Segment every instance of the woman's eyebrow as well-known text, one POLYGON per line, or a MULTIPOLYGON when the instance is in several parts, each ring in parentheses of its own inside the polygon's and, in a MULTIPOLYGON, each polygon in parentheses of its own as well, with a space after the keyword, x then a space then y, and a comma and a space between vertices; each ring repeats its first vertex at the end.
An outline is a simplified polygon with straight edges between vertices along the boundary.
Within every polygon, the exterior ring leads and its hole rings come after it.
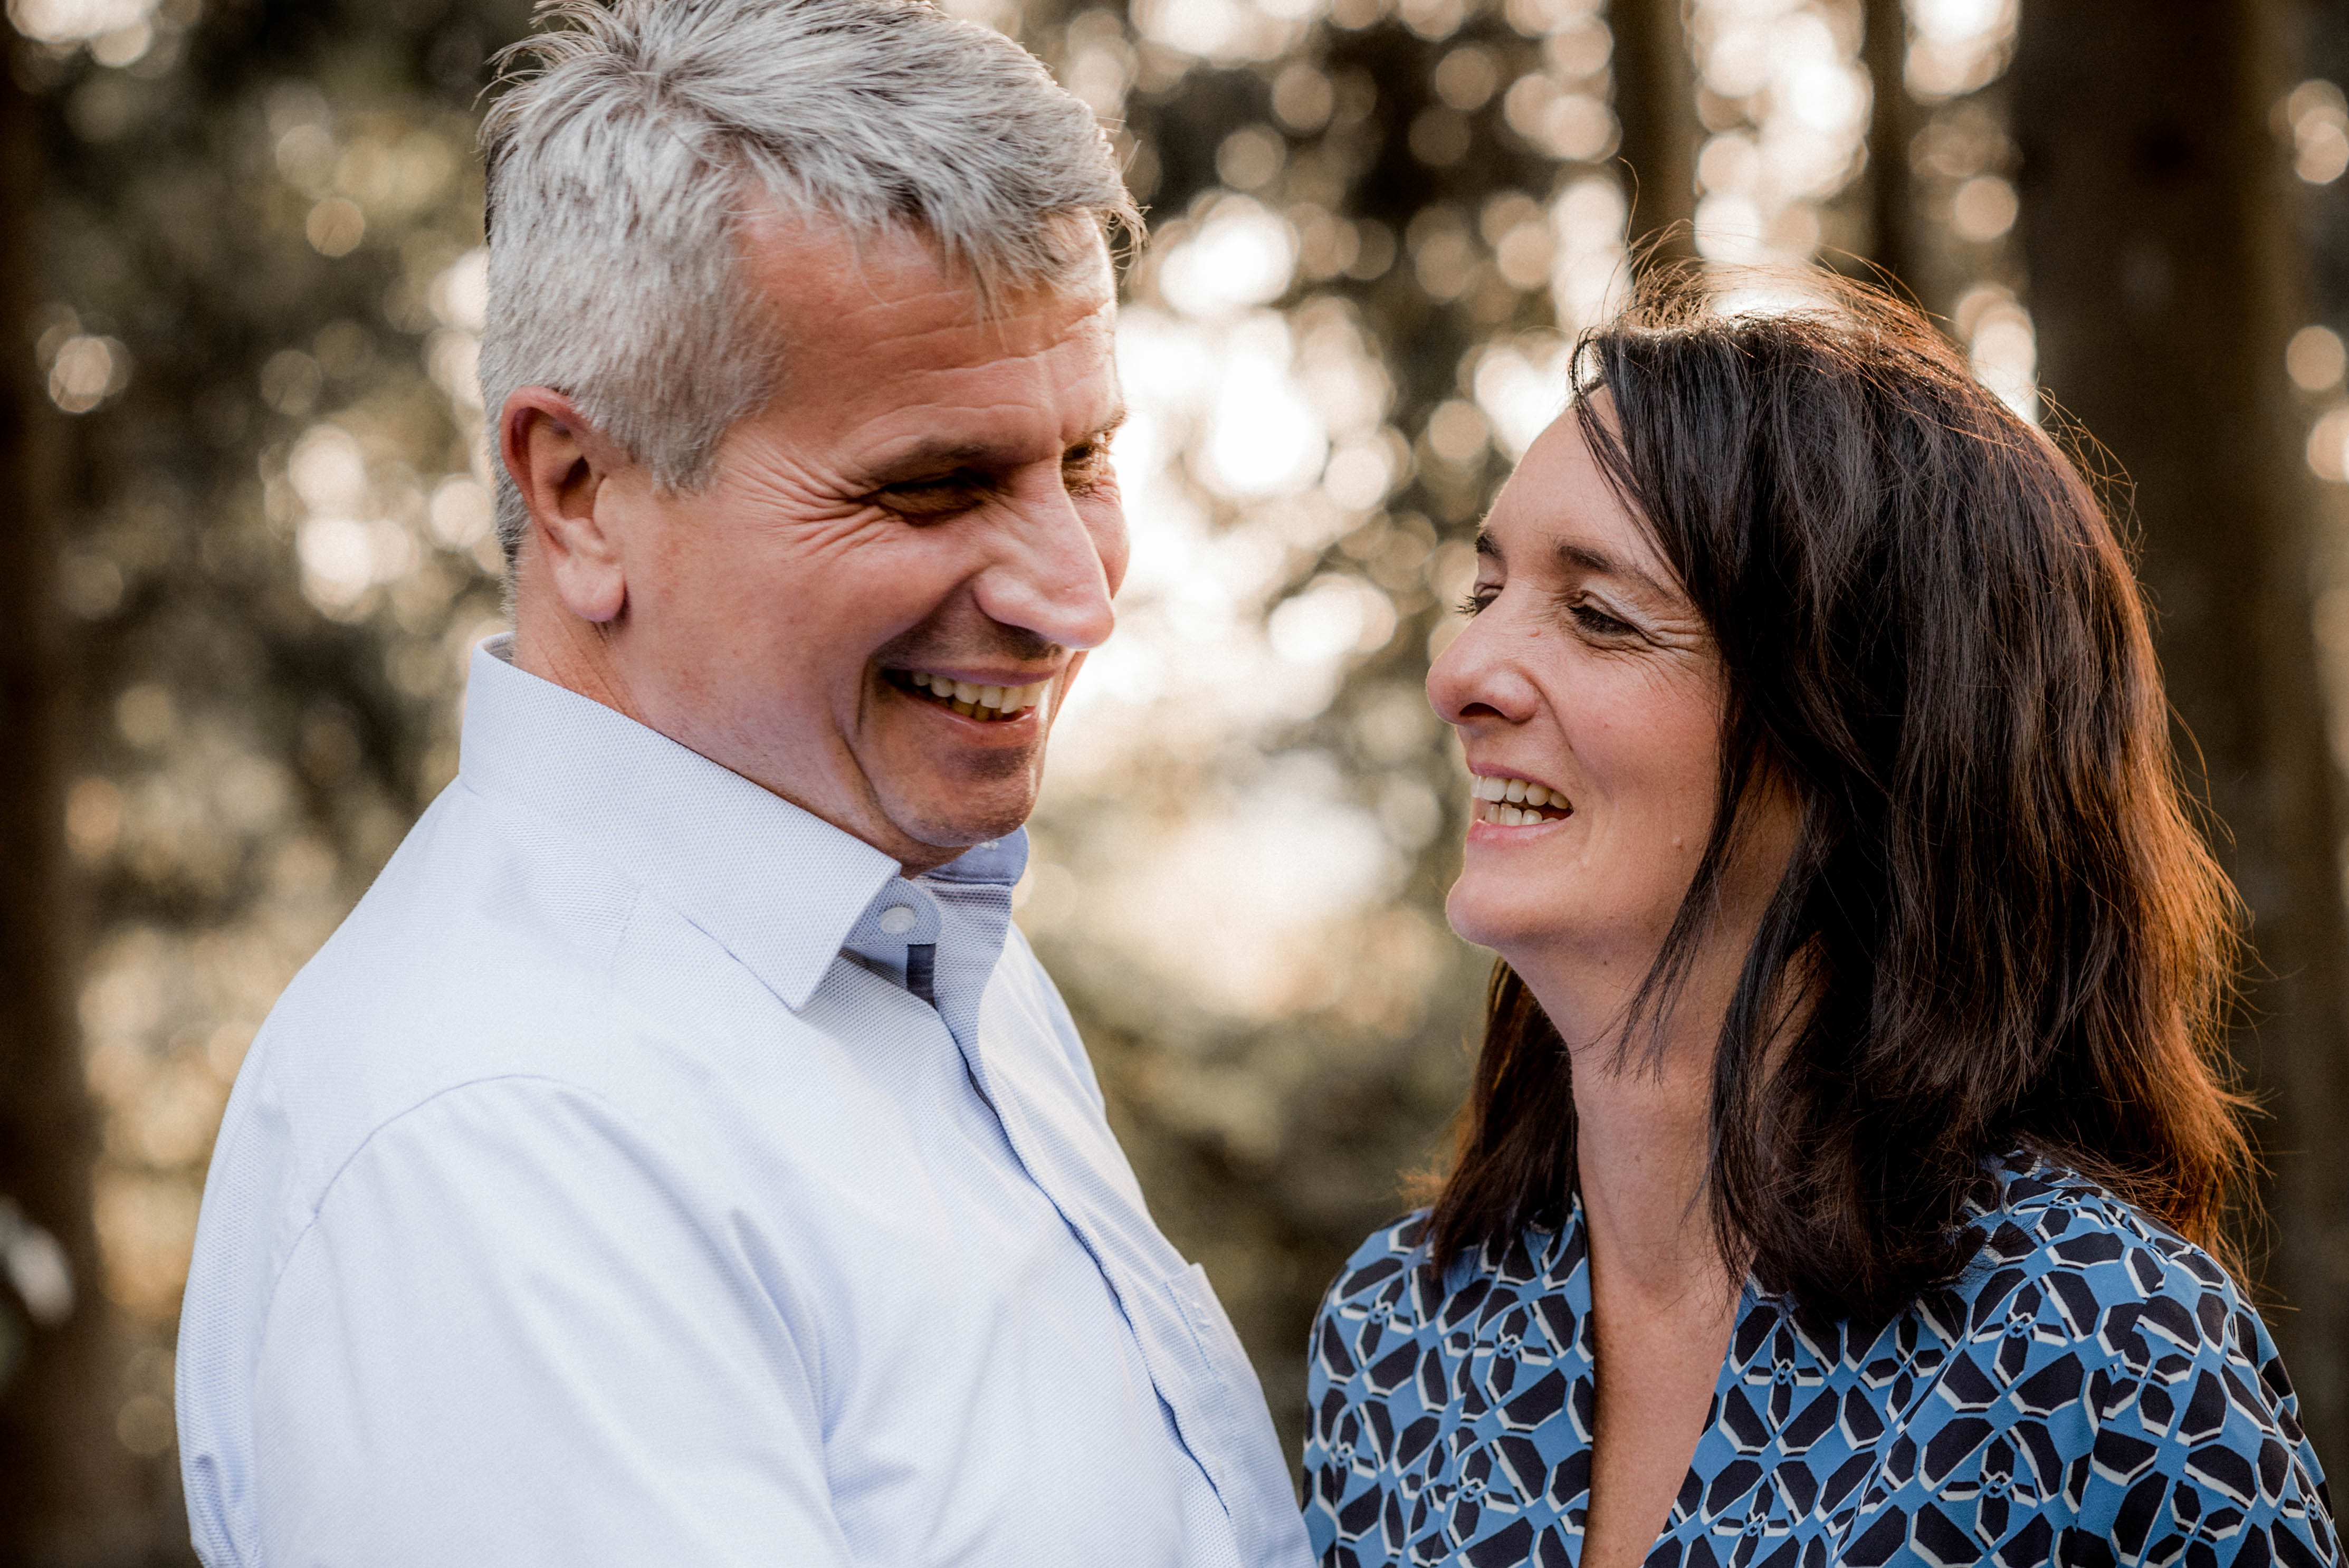
POLYGON ((1611 576, 1630 583, 1661 599, 1670 600, 1677 596, 1644 571, 1593 547, 1571 541, 1558 541, 1554 547, 1555 555, 1567 568, 1594 575, 1611 576))

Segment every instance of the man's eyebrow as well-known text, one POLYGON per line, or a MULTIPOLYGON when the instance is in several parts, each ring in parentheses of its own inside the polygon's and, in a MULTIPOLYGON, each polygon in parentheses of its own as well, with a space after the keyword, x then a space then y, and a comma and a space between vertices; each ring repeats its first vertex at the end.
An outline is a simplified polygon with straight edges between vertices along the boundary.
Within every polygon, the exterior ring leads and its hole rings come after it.
MULTIPOLYGON (((874 482, 885 484, 973 467, 982 469, 1001 464, 1003 449, 985 443, 924 441, 892 455, 874 467, 874 482)), ((1129 411, 1123 404, 1106 420, 1071 446, 1103 440, 1127 421, 1129 411)))
POLYGON ((1558 541, 1554 547, 1555 554, 1565 566, 1594 575, 1610 576, 1630 583, 1661 598, 1670 599, 1675 596, 1646 572, 1593 547, 1570 541, 1558 541))
POLYGON ((999 456, 999 449, 985 444, 924 441, 896 452, 873 466, 873 478, 876 482, 886 483, 911 478, 929 476, 970 466, 982 466, 989 459, 999 456))

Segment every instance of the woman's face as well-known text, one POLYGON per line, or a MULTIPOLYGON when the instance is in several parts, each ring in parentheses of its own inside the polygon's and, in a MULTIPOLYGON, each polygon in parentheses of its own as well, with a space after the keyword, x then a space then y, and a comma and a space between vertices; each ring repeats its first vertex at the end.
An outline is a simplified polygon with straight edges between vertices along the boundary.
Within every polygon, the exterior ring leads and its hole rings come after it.
MULTIPOLYGON (((1481 534, 1472 619, 1434 664, 1428 681, 1432 705, 1460 734, 1475 786, 1463 872, 1446 903, 1451 925, 1465 939, 1495 949, 1523 972, 1558 968, 1635 986, 1651 964, 1700 861, 1714 811, 1723 693, 1723 673, 1711 634, 1640 523, 1608 485, 1569 413, 1537 439, 1500 496, 1481 534)), ((1729 904, 1760 906, 1748 889, 1730 886, 1729 904)), ((1783 803, 1755 801, 1764 816, 1791 816, 1783 803)), ((1785 839, 1761 822, 1763 841, 1785 839)))

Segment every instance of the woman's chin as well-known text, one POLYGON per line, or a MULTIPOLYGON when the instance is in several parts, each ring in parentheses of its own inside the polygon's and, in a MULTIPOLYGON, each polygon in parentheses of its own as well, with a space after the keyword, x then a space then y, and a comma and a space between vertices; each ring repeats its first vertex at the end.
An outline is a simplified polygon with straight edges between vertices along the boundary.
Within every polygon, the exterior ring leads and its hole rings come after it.
POLYGON ((1502 880, 1472 871, 1462 873, 1446 897, 1445 913, 1450 928, 1464 941, 1506 954, 1540 940, 1544 927, 1555 924, 1557 913, 1554 902, 1545 910, 1538 899, 1526 896, 1527 891, 1494 885, 1502 880))

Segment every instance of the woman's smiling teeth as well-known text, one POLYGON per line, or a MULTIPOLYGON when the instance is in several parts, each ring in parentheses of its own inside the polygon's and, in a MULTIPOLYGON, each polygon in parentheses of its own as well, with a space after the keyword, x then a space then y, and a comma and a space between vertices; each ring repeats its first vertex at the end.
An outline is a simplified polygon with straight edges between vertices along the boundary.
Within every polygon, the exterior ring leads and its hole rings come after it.
POLYGON ((1562 792, 1520 779, 1494 776, 1472 776, 1472 821, 1507 826, 1526 826, 1563 820, 1573 813, 1571 804, 1562 792))
POLYGON ((1047 681, 1019 686, 974 686, 920 670, 888 672, 901 688, 951 708, 958 714, 989 722, 1018 718, 1040 701, 1050 682, 1047 681))

